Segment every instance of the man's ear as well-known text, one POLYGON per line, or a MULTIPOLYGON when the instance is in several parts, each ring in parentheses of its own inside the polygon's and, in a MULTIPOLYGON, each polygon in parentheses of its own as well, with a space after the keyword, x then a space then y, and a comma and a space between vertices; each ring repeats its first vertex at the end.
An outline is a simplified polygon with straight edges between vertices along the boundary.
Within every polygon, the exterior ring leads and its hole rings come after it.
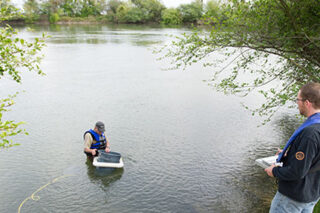
POLYGON ((309 100, 305 100, 305 102, 308 107, 311 106, 312 106, 312 104, 309 100))

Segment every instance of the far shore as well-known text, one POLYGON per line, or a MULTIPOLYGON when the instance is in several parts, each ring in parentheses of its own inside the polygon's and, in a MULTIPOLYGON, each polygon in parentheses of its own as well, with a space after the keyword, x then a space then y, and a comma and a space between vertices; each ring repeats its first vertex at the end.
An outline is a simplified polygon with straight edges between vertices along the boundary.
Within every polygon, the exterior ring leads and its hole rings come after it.
MULTIPOLYGON (((34 20, 34 21, 23 18, 19 18, 2 22, 1 25, 3 25, 8 24, 13 26, 18 25, 18 26, 30 24, 39 25, 48 25, 52 24, 63 25, 76 25, 99 24, 117 24, 148 25, 162 25, 164 24, 156 22, 140 23, 126 23, 114 22, 110 21, 104 16, 97 16, 95 17, 92 16, 88 17, 62 17, 57 21, 53 23, 49 21, 48 17, 42 17, 38 20, 34 20)), ((177 27, 195 25, 204 25, 204 23, 200 21, 196 22, 198 23, 190 23, 186 24, 176 25, 177 27)), ((171 26, 173 25, 163 25, 165 26, 171 26)))

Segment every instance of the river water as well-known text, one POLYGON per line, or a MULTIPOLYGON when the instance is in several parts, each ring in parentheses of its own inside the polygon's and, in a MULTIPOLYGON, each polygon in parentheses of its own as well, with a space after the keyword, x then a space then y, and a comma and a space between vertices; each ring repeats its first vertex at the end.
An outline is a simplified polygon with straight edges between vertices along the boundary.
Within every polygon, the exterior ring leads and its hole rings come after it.
POLYGON ((28 31, 24 28, 20 29, 22 38, 31 39, 46 31, 50 37, 44 50, 45 57, 41 66, 47 76, 38 76, 34 73, 24 73, 21 86, 7 78, 1 79, 0 91, 1 97, 23 90, 15 99, 16 103, 4 118, 27 122, 23 127, 29 132, 29 136, 21 135, 13 139, 22 145, 0 151, 0 212, 32 212, 179 212, 183 213, 208 212, 267 212, 272 198, 276 190, 275 181, 267 176, 254 162, 256 158, 271 155, 278 146, 283 145, 295 126, 296 121, 290 113, 279 116, 271 122, 261 127, 257 127, 263 120, 258 117, 254 117, 240 105, 242 100, 253 105, 260 103, 261 99, 254 97, 244 99, 215 92, 202 80, 208 80, 212 74, 211 70, 194 65, 184 70, 166 71, 162 68, 169 67, 168 61, 156 61, 159 56, 152 53, 152 48, 169 43, 171 38, 166 35, 179 35, 190 30, 183 29, 131 26, 74 25, 72 26, 51 26, 37 27, 32 31, 28 31), (119 169, 111 173, 95 169, 83 154, 83 133, 94 126, 98 119, 106 123, 106 134, 111 144, 111 150, 122 153, 125 169, 119 169), (287 124, 287 130, 280 127, 283 122, 287 124), (36 201, 29 198, 34 193, 36 201))

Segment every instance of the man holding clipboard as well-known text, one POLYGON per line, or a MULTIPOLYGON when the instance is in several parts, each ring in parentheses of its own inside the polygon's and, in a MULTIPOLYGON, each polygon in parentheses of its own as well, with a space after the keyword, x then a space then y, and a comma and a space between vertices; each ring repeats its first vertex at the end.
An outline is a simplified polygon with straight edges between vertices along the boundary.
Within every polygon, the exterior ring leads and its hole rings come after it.
POLYGON ((288 212, 293 213, 297 212, 312 213, 314 207, 320 197, 320 83, 308 83, 299 90, 296 101, 301 115, 307 117, 307 119, 293 134, 283 150, 279 150, 278 154, 277 163, 282 163, 283 167, 277 166, 274 164, 264 170, 271 177, 275 177, 279 179, 278 186, 278 191, 272 201, 270 209, 271 213, 277 213, 288 212))

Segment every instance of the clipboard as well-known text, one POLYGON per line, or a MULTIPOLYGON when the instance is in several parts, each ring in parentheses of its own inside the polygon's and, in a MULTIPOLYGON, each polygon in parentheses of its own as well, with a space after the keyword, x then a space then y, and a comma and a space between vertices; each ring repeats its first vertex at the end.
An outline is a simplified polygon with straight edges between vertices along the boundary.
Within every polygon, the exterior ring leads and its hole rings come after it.
POLYGON ((276 163, 276 161, 278 157, 278 155, 274 155, 272 156, 256 159, 255 162, 256 164, 265 169, 266 168, 272 165, 273 164, 277 165, 275 166, 281 166, 282 168, 282 163, 276 163))

